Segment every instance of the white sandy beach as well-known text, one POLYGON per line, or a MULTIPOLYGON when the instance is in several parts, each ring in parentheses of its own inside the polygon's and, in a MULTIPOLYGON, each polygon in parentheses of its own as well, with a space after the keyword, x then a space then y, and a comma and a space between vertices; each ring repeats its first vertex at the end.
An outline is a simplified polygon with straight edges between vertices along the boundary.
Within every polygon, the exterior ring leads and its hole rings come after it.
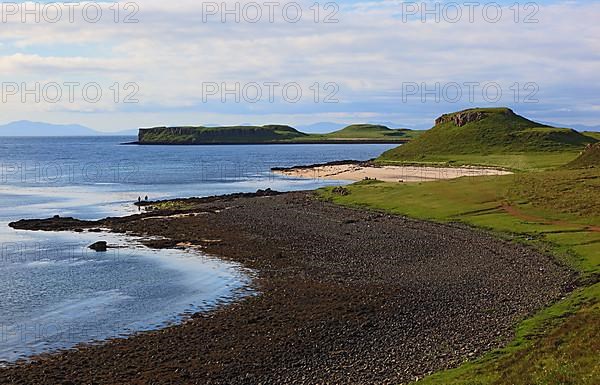
POLYGON ((396 166, 384 166, 380 167, 370 166, 364 166, 356 164, 342 164, 340 165, 329 165, 281 170, 273 171, 277 174, 301 178, 324 179, 358 181, 368 178, 389 182, 425 182, 429 181, 453 179, 464 177, 472 177, 496 175, 508 175, 512 172, 488 168, 474 167, 460 167, 456 168, 444 167, 396 166))

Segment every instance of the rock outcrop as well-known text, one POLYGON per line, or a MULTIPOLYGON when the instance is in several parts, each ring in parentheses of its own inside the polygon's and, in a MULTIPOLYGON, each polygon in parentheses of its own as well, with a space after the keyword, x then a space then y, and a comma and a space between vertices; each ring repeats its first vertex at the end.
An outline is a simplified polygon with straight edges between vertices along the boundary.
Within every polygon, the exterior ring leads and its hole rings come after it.
POLYGON ((107 242, 105 241, 99 241, 89 246, 89 249, 95 250, 97 252, 106 252, 108 247, 107 242))
MULTIPOLYGON (((459 112, 450 114, 446 114, 436 119, 435 124, 436 126, 444 123, 453 122, 457 127, 462 127, 469 123, 476 122, 484 119, 488 114, 487 112, 481 110, 475 109, 470 109, 459 112)), ((514 115, 513 111, 509 109, 506 109, 505 113, 507 116, 514 115)))

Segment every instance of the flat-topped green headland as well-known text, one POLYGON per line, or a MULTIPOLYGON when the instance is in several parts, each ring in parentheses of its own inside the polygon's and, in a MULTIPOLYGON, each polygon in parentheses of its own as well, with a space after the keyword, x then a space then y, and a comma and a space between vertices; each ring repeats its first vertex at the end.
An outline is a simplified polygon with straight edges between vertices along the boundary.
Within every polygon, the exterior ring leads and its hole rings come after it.
POLYGON ((143 128, 139 130, 138 141, 134 144, 151 145, 206 145, 229 144, 291 144, 346 143, 405 143, 417 136, 421 132, 405 129, 392 129, 382 125, 361 124, 352 125, 338 131, 326 134, 308 134, 286 125, 242 126, 209 127, 199 126, 143 128))
POLYGON ((535 122, 519 115, 508 108, 475 108, 443 115, 436 120, 434 127, 405 145, 391 150, 383 154, 377 161, 393 163, 450 163, 492 165, 518 169, 526 167, 533 168, 544 166, 560 166, 575 158, 589 144, 596 143, 596 139, 568 128, 557 128, 535 122))

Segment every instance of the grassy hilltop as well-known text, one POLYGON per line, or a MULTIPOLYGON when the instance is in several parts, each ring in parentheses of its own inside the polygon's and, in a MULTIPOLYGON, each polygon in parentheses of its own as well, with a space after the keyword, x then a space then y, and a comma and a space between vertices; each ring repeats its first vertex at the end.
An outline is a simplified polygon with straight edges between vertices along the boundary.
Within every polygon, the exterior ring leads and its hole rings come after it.
POLYGON ((434 127, 408 144, 384 153, 379 160, 389 162, 463 163, 468 164, 498 165, 510 168, 520 168, 521 164, 528 164, 532 169, 542 165, 559 166, 575 158, 580 150, 588 144, 593 143, 597 140, 571 129, 551 127, 534 122, 516 114, 508 108, 477 108, 444 115, 437 119, 434 127))
POLYGON ((323 135, 323 137, 334 139, 388 139, 392 140, 399 139, 412 139, 418 136, 423 131, 418 131, 406 129, 392 129, 382 125, 362 124, 354 124, 356 125, 351 125, 335 132, 323 135))
POLYGON ((391 129, 385 126, 366 124, 350 125, 342 130, 327 134, 309 134, 301 132, 292 127, 284 125, 211 127, 160 127, 145 129, 140 129, 138 137, 138 144, 266 144, 289 143, 358 143, 362 142, 369 143, 404 143, 417 136, 421 132, 404 129, 391 129))

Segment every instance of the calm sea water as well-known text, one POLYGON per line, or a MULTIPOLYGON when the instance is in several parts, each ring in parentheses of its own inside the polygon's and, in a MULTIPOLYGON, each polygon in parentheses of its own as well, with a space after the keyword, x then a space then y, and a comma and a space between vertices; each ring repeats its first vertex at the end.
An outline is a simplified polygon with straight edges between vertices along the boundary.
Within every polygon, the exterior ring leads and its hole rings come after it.
POLYGON ((252 273, 236 265, 194 252, 146 249, 130 237, 111 234, 26 232, 9 229, 8 222, 24 218, 43 218, 57 215, 91 219, 135 213, 138 209, 132 204, 140 196, 154 200, 174 197, 205 196, 269 188, 284 191, 310 189, 344 182, 283 178, 270 173, 271 167, 318 163, 347 159, 368 160, 393 147, 389 145, 296 145, 236 146, 122 146, 132 137, 82 137, 78 138, 0 138, 0 362, 11 362, 34 354, 72 347, 79 343, 101 340, 159 327, 181 320, 184 314, 204 310, 246 294, 252 273), (86 246, 98 240, 105 240, 124 247, 104 253, 91 252, 86 246))

